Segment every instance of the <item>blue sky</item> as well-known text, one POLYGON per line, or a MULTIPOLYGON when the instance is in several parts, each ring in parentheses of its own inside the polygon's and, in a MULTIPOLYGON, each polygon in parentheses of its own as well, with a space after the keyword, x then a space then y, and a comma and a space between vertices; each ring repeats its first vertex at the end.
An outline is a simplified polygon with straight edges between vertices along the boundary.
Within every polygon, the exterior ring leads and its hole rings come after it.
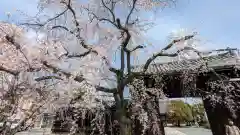
POLYGON ((238 47, 238 39, 239 35, 240 35, 238 31, 240 27, 238 24, 240 23, 240 14, 238 14, 240 10, 239 8, 240 2, 239 0, 232 0, 228 1, 218 0, 181 0, 181 2, 178 2, 175 8, 167 9, 159 13, 160 22, 159 27, 152 30, 153 36, 156 35, 156 30, 162 31, 161 30, 164 25, 166 26, 163 29, 164 32, 172 29, 185 28, 196 30, 201 36, 205 40, 211 42, 215 44, 219 44, 219 47, 224 46, 238 47))
MULTIPOLYGON (((238 47, 238 38, 240 35, 239 31, 240 29, 240 17, 239 10, 240 0, 231 0, 227 1, 219 0, 180 0, 177 2, 175 7, 167 8, 161 11, 157 15, 157 20, 156 22, 157 26, 152 29, 148 32, 148 37, 155 41, 154 47, 162 47, 166 40, 166 38, 172 30, 176 30, 181 28, 185 28, 191 30, 197 31, 201 37, 205 44, 203 46, 210 49, 215 48, 234 47, 238 47)), ((5 12, 13 12, 13 18, 18 18, 19 16, 14 10, 18 9, 32 15, 36 12, 36 0, 0 0, 0 20, 6 20, 6 16, 5 12)))
MULTIPOLYGON (((180 0, 177 2, 175 7, 167 8, 157 14, 157 26, 153 29, 149 31, 149 36, 156 40, 165 40, 166 36, 172 31, 180 28, 184 28, 191 29, 196 31, 200 34, 203 39, 210 43, 214 44, 218 47, 224 47, 228 46, 233 47, 238 47, 238 38, 240 35, 239 31, 240 29, 240 13, 239 15, 240 7, 239 9, 240 1, 238 0, 231 0, 227 1, 221 0, 180 0)), ((17 9, 21 10, 29 14, 33 15, 36 11, 36 0, 0 0, 0 20, 6 20, 5 12, 12 12, 17 9)), ((17 18, 17 15, 13 16, 17 18)))
MULTIPOLYGON (((203 47, 209 49, 218 48, 233 47, 240 48, 239 43, 238 45, 240 35, 239 30, 240 32, 240 7, 239 9, 240 1, 238 0, 228 0, 230 1, 222 0, 180 0, 177 2, 175 7, 167 8, 157 14, 157 26, 153 29, 148 32, 148 37, 155 41, 154 48, 158 48, 162 47, 165 43, 167 37, 171 31, 183 28, 196 31, 198 32, 204 42, 203 47)), ((36 11, 36 0, 0 0, 0 20, 7 20, 5 12, 12 12, 15 19, 19 17, 18 14, 14 14, 14 10, 18 9, 23 11, 33 16, 36 11)))

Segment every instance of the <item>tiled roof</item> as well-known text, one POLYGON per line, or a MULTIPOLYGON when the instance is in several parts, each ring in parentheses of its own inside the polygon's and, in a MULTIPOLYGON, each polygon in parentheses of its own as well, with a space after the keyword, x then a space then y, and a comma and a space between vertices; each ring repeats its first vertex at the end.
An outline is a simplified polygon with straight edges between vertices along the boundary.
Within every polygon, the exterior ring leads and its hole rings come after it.
MULTIPOLYGON (((147 74, 164 73, 180 72, 186 70, 196 70, 206 62, 207 62, 208 66, 209 67, 214 69, 219 68, 227 67, 232 66, 236 66, 240 65, 240 60, 238 56, 238 55, 231 53, 227 52, 227 53, 211 56, 205 57, 202 59, 188 59, 179 61, 175 61, 166 63, 158 63, 149 65, 148 69, 146 72, 147 74)), ((143 69, 143 65, 138 65, 140 66, 134 66, 132 70, 135 72, 138 72, 142 70, 143 69)))

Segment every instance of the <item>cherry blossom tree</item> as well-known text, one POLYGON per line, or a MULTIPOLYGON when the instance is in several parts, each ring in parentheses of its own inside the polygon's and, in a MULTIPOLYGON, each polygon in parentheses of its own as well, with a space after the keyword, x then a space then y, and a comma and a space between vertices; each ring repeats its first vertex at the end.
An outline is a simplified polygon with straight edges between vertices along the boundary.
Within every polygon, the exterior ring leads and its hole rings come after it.
MULTIPOLYGON (((171 1, 136 0, 129 1, 125 0, 92 0, 83 2, 70 0, 50 1, 41 0, 38 7, 52 14, 53 17, 45 17, 46 15, 44 11, 42 13, 39 17, 29 20, 28 23, 24 23, 23 25, 29 28, 33 28, 39 32, 46 33, 47 37, 46 42, 53 42, 54 45, 53 54, 46 54, 49 55, 41 60, 40 64, 49 69, 52 69, 56 75, 56 73, 62 75, 48 76, 43 76, 36 79, 38 81, 55 78, 56 79, 64 78, 72 79, 80 83, 86 84, 92 88, 90 95, 94 95, 95 91, 99 91, 112 94, 116 103, 117 112, 118 114, 116 119, 120 125, 120 135, 127 134, 127 124, 126 111, 123 105, 124 98, 123 96, 124 90, 134 79, 144 75, 150 64, 158 57, 162 56, 173 57, 177 56, 181 52, 186 49, 184 46, 175 53, 168 53, 167 50, 168 50, 178 43, 187 45, 186 41, 193 39, 194 34, 186 35, 180 37, 172 40, 172 42, 158 52, 152 55, 146 62, 141 72, 133 72, 131 66, 132 62, 131 60, 132 54, 140 49, 144 48, 144 33, 152 24, 152 20, 139 19, 143 17, 144 12, 151 12, 156 9, 169 5, 171 1), (71 61, 79 62, 80 68, 69 71, 64 70, 64 67, 58 65, 71 61), (120 55, 120 66, 118 69, 112 65, 112 52, 119 51, 120 55), (111 76, 115 76, 115 81, 112 88, 104 86, 102 80, 104 78, 111 78, 111 76), (89 68, 99 70, 96 72, 90 71, 90 73, 95 75, 94 80, 89 73, 89 68), (98 66, 102 68, 94 68, 98 66)), ((68 66, 68 69, 74 69, 73 64, 68 66)), ((160 134, 158 129, 153 134, 160 134)), ((152 107, 148 105, 148 110, 152 107)), ((155 116, 150 120, 154 120, 155 116)), ((191 48, 189 45, 187 49, 191 48)))
MULTIPOLYGON (((52 81, 48 80, 39 82, 33 79, 40 76, 38 75, 48 75, 47 69, 42 67, 41 61, 44 56, 44 52, 43 48, 38 48, 37 44, 38 43, 28 37, 26 33, 20 28, 14 25, 7 23, 1 23, 0 26, 1 53, 0 57, 1 61, 0 71, 1 75, 1 88, 0 93, 1 107, 0 112, 1 110, 0 121, 4 124, 1 128, 1 134, 7 135, 11 135, 21 131, 26 130, 32 127, 35 121, 37 116, 42 114, 45 110, 54 110, 61 106, 57 106, 64 96, 60 96, 67 94, 62 94, 57 90, 59 89, 62 93, 60 84, 68 83, 63 81, 59 84, 59 81, 52 81), (12 124, 16 124, 13 127, 12 124)), ((65 88, 68 89, 69 88, 65 84, 65 88)), ((74 84, 70 86, 74 89, 74 84)), ((69 103, 66 99, 64 103, 69 103)))
MULTIPOLYGON (((144 14, 154 11, 162 7, 168 6, 173 1, 147 0, 91 0, 87 1, 61 0, 39 0, 39 8, 42 12, 35 17, 20 25, 29 30, 35 30, 36 32, 45 35, 37 42, 30 43, 25 36, 20 32, 24 30, 5 31, 2 36, 3 42, 8 44, 3 47, 10 50, 9 54, 4 53, 1 70, 15 76, 31 74, 42 72, 37 75, 31 75, 33 84, 51 80, 57 80, 61 81, 60 87, 64 86, 61 91, 63 99, 61 100, 71 102, 72 100, 70 95, 77 91, 70 91, 66 89, 65 85, 72 89, 80 87, 84 89, 84 94, 81 106, 92 108, 98 106, 95 101, 99 96, 105 95, 112 95, 116 104, 117 114, 115 119, 118 121, 121 135, 126 135, 128 131, 129 119, 126 115, 126 109, 123 102, 124 98, 123 94, 126 87, 137 79, 143 77, 150 64, 157 58, 162 56, 171 57, 175 57, 187 50, 193 50, 197 52, 191 45, 196 33, 174 37, 170 43, 148 58, 140 72, 132 71, 132 60, 133 54, 141 49, 145 48, 145 33, 149 27, 152 27, 153 22, 144 14), (113 66, 113 53, 118 51, 119 55, 120 67, 113 66), (176 52, 167 52, 174 46, 179 47, 176 52)), ((151 126, 152 134, 161 134, 159 122, 157 109, 153 106, 148 104, 143 107, 149 118, 145 126, 151 126), (154 115, 151 114, 151 110, 154 110, 154 115)), ((142 102, 145 102, 152 97, 151 92, 141 93, 145 90, 140 90, 140 94, 135 99, 143 98, 142 102)), ((102 98, 100 98, 102 106, 104 103, 102 98)))

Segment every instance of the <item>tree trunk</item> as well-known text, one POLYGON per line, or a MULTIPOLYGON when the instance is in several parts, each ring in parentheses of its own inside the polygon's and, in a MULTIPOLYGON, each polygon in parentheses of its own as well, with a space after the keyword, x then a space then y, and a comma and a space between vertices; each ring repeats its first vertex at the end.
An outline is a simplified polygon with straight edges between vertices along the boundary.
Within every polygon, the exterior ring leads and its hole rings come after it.
POLYGON ((157 109, 156 111, 155 105, 156 107, 155 101, 151 101, 151 99, 145 102, 147 103, 144 105, 144 109, 145 109, 148 115, 148 122, 149 120, 148 124, 150 124, 148 129, 148 135, 163 135, 164 133, 165 132, 161 130, 165 130, 164 129, 162 125, 158 111, 157 109))
POLYGON ((125 124, 121 122, 120 125, 120 135, 129 135, 128 130, 128 126, 125 124))
POLYGON ((181 124, 180 120, 177 120, 177 126, 180 127, 181 125, 181 124))
POLYGON ((224 112, 220 107, 219 109, 219 105, 216 105, 214 108, 209 101, 205 100, 203 100, 205 109, 208 117, 209 122, 212 132, 213 135, 223 135, 227 134, 225 132, 225 128, 226 120, 225 120, 227 116, 225 116, 223 112, 224 112))
POLYGON ((129 135, 130 131, 129 130, 129 121, 125 114, 127 114, 123 112, 123 111, 122 109, 119 113, 119 109, 118 112, 116 114, 118 123, 119 133, 116 134, 123 135, 129 135))
POLYGON ((120 135, 128 135, 129 130, 128 132, 129 119, 128 121, 126 114, 126 109, 124 105, 123 104, 124 99, 122 97, 121 100, 114 100, 119 102, 116 102, 116 111, 114 115, 115 115, 115 119, 117 120, 117 123, 113 124, 115 125, 115 129, 119 130, 117 131, 115 131, 120 133, 115 133, 113 134, 120 135))

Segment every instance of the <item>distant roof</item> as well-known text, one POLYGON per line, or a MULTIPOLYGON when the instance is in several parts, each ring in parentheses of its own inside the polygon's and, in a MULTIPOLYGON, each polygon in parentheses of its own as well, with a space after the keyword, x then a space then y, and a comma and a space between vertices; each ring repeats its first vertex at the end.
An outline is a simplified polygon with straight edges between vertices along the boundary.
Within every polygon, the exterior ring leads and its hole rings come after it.
MULTIPOLYGON (((227 52, 215 55, 210 56, 206 56, 201 59, 200 58, 196 59, 187 59, 176 61, 165 63, 158 63, 149 65, 149 66, 146 72, 148 74, 165 73, 169 73, 180 72, 188 70, 195 70, 197 69, 205 63, 202 62, 207 62, 208 66, 209 67, 215 69, 219 68, 232 67, 240 67, 240 57, 237 55, 240 53, 236 52, 238 53, 230 51, 227 52)), ((138 72, 142 70, 144 65, 137 65, 139 66, 135 66, 131 69, 135 72, 138 72)))

